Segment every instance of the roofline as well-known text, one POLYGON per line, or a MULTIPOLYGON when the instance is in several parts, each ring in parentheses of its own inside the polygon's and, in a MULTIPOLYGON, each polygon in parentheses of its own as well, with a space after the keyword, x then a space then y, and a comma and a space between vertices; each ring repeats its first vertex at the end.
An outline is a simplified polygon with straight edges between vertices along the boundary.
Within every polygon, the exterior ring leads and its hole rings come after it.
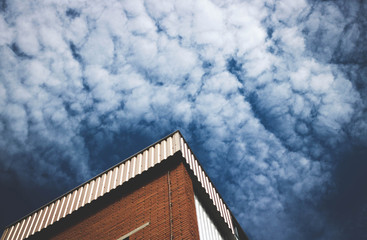
POLYGON ((234 216, 228 205, 203 167, 203 166, 191 149, 188 143, 179 130, 177 130, 172 133, 157 141, 102 172, 42 206, 4 228, 3 236, 13 235, 17 232, 21 231, 21 229, 17 229, 20 223, 22 229, 25 222, 29 223, 32 218, 37 220, 33 226, 34 219, 28 229, 33 229, 32 233, 28 231, 24 237, 28 237, 44 229, 95 200, 127 182, 131 179, 139 175, 172 156, 180 151, 183 161, 187 163, 203 189, 209 196, 213 204, 234 235, 234 223, 243 230, 234 216), (51 221, 49 221, 52 211, 54 214, 51 221), (48 216, 46 222, 43 221, 46 215, 48 216), (8 230, 12 229, 16 227, 14 232, 8 230), (40 216, 42 216, 41 222, 39 222, 40 216), (56 212, 58 216, 55 220, 56 212), (76 195, 78 197, 75 203, 76 195), (81 202, 81 196, 84 196, 81 202), (63 213, 60 219, 61 213, 63 213))
POLYGON ((77 189, 89 182, 90 182, 97 178, 101 176, 105 173, 109 171, 122 163, 145 151, 151 147, 157 144, 164 139, 166 139, 172 136, 176 133, 178 132, 179 133, 181 137, 183 137, 180 131, 178 129, 153 143, 136 153, 131 155, 120 162, 119 162, 111 167, 100 173, 82 183, 63 194, 55 198, 36 209, 24 216, 19 218, 11 223, 5 226, 4 230, 10 227, 21 220, 26 218, 45 207, 54 202, 55 202, 60 199, 77 189))

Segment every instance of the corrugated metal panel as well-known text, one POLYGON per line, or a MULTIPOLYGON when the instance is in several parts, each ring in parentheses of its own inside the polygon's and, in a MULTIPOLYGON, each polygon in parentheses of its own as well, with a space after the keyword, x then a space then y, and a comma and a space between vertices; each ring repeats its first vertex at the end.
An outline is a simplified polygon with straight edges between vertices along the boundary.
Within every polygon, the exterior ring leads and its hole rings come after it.
POLYGON ((189 147, 179 131, 176 132, 161 140, 102 173, 53 201, 6 228, 2 236, 1 240, 20 239, 24 239, 49 226, 89 203, 105 194, 152 167, 176 153, 180 150, 187 163, 202 186, 209 195, 220 214, 224 219, 230 229, 234 232, 228 208, 223 202, 201 165, 192 153, 189 147))
POLYGON ((227 224, 229 228, 234 234, 234 229, 232 224, 231 217, 229 214, 229 210, 210 180, 210 179, 201 166, 199 162, 192 153, 188 145, 182 136, 180 136, 180 140, 182 152, 183 157, 186 159, 186 163, 188 163, 190 167, 197 179, 208 194, 214 206, 215 206, 222 217, 227 224))
POLYGON ((200 240, 223 240, 222 235, 221 237, 220 233, 215 225, 195 195, 195 205, 199 231, 200 240))
POLYGON ((108 170, 53 201, 5 229, 3 234, 1 240, 24 239, 35 233, 56 222, 70 214, 74 211, 100 197, 123 183, 149 169, 175 153, 181 149, 179 145, 180 137, 179 131, 158 142, 138 153, 128 159, 108 170))
POLYGON ((7 236, 7 232, 9 231, 9 229, 5 229, 3 234, 0 240, 5 240, 6 234, 7 236))
POLYGON ((5 229, 3 236, 6 240, 10 239, 12 235, 13 231, 15 227, 14 225, 12 226, 11 227, 9 233, 7 228, 6 231, 5 229))

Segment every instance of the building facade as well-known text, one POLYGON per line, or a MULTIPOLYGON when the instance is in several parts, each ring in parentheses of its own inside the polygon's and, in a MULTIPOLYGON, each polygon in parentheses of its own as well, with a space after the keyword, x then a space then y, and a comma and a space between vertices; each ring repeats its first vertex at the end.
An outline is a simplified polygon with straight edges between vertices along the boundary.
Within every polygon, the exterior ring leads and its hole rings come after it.
POLYGON ((37 239, 107 239, 116 240, 149 239, 164 239, 237 240, 244 240, 248 238, 221 197, 208 176, 182 136, 180 132, 176 131, 118 164, 24 217, 6 228, 0 240, 37 239))

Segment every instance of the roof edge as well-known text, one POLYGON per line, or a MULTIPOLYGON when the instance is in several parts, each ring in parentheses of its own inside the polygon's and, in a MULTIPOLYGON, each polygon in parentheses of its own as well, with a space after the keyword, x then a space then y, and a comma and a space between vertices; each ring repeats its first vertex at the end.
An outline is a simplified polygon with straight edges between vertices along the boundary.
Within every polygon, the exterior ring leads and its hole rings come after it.
POLYGON ((160 139, 141 150, 134 154, 133 154, 107 169, 91 178, 82 183, 63 194, 59 196, 44 204, 38 208, 27 214, 22 217, 21 217, 9 224, 4 227, 3 232, 8 228, 14 225, 24 219, 35 213, 54 202, 64 197, 70 193, 81 187, 89 182, 90 182, 101 176, 111 170, 123 163, 142 153, 147 150, 153 146, 154 146, 162 141, 171 137, 176 133, 179 133, 180 136, 183 137, 180 131, 178 129, 173 132, 160 139))

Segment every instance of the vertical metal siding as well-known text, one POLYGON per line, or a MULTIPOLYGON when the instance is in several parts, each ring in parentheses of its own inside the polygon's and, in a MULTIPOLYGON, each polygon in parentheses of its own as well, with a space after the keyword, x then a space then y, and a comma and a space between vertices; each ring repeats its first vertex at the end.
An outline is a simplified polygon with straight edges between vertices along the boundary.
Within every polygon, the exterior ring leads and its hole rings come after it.
POLYGON ((14 234, 15 238, 13 239, 19 239, 19 236, 21 232, 23 225, 24 227, 25 220, 26 219, 24 219, 19 226, 20 226, 16 232, 16 234, 14 234))
POLYGON ((155 155, 156 163, 160 163, 160 144, 157 144, 155 147, 155 155))
POLYGON ((35 217, 37 214, 38 213, 34 213, 34 214, 29 216, 29 227, 27 224, 27 230, 25 232, 24 238, 27 238, 29 236, 31 228, 32 228, 35 218, 35 217))
MULTIPOLYGON (((51 225, 55 220, 55 219, 57 211, 60 201, 61 200, 57 200, 57 202, 55 204, 55 208, 52 214, 52 217, 50 223, 51 225)), ((33 235, 34 234, 33 227, 32 230, 29 235, 33 235)))
POLYGON ((149 159, 149 168, 154 166, 155 165, 154 162, 154 149, 155 148, 151 147, 150 146, 148 155, 149 159))
POLYGON ((4 239, 5 237, 6 235, 6 240, 10 239, 10 238, 12 235, 12 233, 14 229, 14 225, 13 225, 10 230, 8 234, 7 228, 4 232, 4 239))
POLYGON ((14 231, 12 232, 10 240, 11 239, 15 239, 15 234, 16 236, 20 223, 19 221, 18 223, 15 227, 14 231))
POLYGON ((7 233, 9 229, 7 229, 9 228, 5 229, 3 234, 0 240, 5 240, 7 233))
POLYGON ((78 203, 78 207, 80 207, 84 206, 85 201, 86 202, 88 187, 89 189, 89 183, 87 183, 83 188, 81 194, 81 200, 79 204, 78 203))
MULTIPOLYGON (((50 209, 49 213, 47 217, 45 227, 47 227, 50 223, 52 217, 51 217, 54 210, 55 204, 56 203, 52 203, 50 209)), ((25 235, 28 236, 28 233, 25 235)))
POLYGON ((112 178, 111 177, 112 185, 111 189, 115 189, 116 188, 117 178, 118 169, 120 168, 116 167, 115 167, 113 171, 112 178))
POLYGON ((95 180, 92 180, 90 184, 89 183, 88 188, 86 194, 86 198, 87 196, 86 200, 83 204, 83 206, 86 204, 91 202, 92 194, 91 194, 93 187, 94 189, 95 180))
POLYGON ((41 209, 40 212, 39 211, 36 217, 36 221, 35 221, 33 226, 32 227, 31 231, 31 235, 35 233, 33 232, 35 232, 38 225, 38 222, 43 211, 43 209, 41 209))
MULTIPOLYGON (((58 208, 58 213, 56 219, 57 222, 61 217, 63 215, 61 215, 64 208, 64 207, 66 196, 64 196, 61 201, 60 206, 59 210, 58 208)), ((36 228, 36 231, 38 231, 39 225, 39 221, 36 228)), ((43 216, 43 213, 41 213, 41 216, 43 216)))
POLYGON ((109 192, 112 188, 112 184, 111 186, 112 179, 114 172, 114 170, 113 170, 109 172, 108 177, 108 182, 106 190, 106 192, 109 192))
POLYGON ((69 214, 71 214, 72 208, 74 204, 76 196, 78 192, 77 190, 72 192, 67 204, 67 207, 65 212, 64 215, 69 214))
POLYGON ((89 203, 97 199, 132 178, 140 174, 181 150, 182 155, 192 171, 213 202, 220 214, 233 232, 233 228, 229 211, 198 161, 192 153, 190 148, 179 132, 175 133, 165 138, 136 154, 128 159, 104 172, 69 192, 32 213, 5 229, 3 234, 1 240, 24 239, 49 226, 89 203))
POLYGON ((124 164, 121 164, 119 167, 118 171, 117 178, 116 186, 122 185, 123 180, 124 164))
POLYGON ((101 184, 100 188, 99 193, 97 196, 97 199, 100 195, 101 197, 106 191, 105 192, 106 188, 106 185, 107 175, 106 173, 102 175, 101 184))
POLYGON ((185 141, 181 135, 180 138, 182 153, 183 156, 186 160, 197 179, 208 194, 213 204, 216 208, 219 213, 234 234, 234 229, 232 224, 231 217, 227 212, 229 213, 228 208, 219 195, 217 191, 214 187, 204 170, 202 169, 201 165, 192 153, 190 149, 185 141))
POLYGON ((72 193, 71 193, 69 194, 68 194, 67 198, 66 196, 67 200, 63 211, 62 217, 65 217, 67 213, 70 206, 70 202, 72 198, 72 193))
MULTIPOLYGON (((27 229, 28 226, 31 220, 31 216, 30 216, 25 220, 25 224, 24 229, 27 229)), ((21 234, 20 239, 23 239, 26 232, 27 231, 23 230, 22 232, 22 236, 21 234)))
POLYGON ((42 216, 40 220, 39 226, 38 227, 38 232, 40 228, 41 229, 44 224, 45 220, 45 218, 49 210, 49 206, 47 206, 45 210, 41 216, 42 216))
POLYGON ((83 201, 84 193, 86 190, 87 184, 83 186, 81 186, 78 190, 78 192, 75 205, 73 211, 77 210, 78 209, 82 206, 83 201))
POLYGON ((19 221, 18 223, 13 230, 13 231, 10 238, 8 239, 15 239, 15 234, 16 236, 20 223, 19 221))
POLYGON ((96 199, 97 199, 97 195, 99 190, 100 180, 101 182, 101 177, 98 177, 96 180, 95 185, 94 183, 94 187, 92 191, 92 192, 91 196, 92 194, 91 201, 92 201, 96 199))
POLYGON ((206 212, 204 208, 199 201, 195 195, 195 205, 199 231, 200 240, 223 240, 223 239, 219 231, 209 216, 206 212))

